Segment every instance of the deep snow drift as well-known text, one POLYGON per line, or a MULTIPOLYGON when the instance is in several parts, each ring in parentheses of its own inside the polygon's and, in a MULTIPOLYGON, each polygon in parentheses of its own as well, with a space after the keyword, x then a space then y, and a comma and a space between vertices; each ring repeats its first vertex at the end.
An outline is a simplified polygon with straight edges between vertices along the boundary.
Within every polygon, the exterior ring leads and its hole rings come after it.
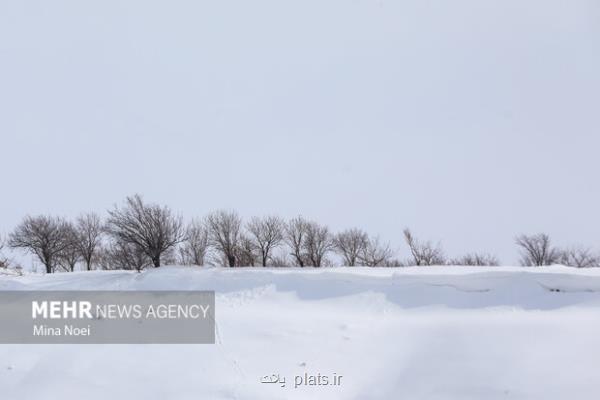
POLYGON ((280 399, 597 399, 600 395, 600 271, 565 268, 489 268, 443 267, 371 269, 364 268, 292 269, 234 269, 167 267, 139 274, 128 272, 96 272, 49 275, 0 276, 0 290, 25 290, 79 289, 83 290, 202 289, 217 291, 217 345, 0 345, 0 398, 15 400, 81 400, 280 399), (307 375, 343 376, 339 385, 294 387, 295 377, 307 375), (262 377, 275 374, 286 378, 286 386, 261 382, 262 377))

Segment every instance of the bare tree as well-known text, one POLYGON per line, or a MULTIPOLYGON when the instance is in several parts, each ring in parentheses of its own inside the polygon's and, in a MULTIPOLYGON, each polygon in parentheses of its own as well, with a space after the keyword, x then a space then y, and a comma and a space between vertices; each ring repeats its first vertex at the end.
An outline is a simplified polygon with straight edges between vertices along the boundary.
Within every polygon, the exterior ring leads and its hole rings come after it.
POLYGON ((546 234, 541 233, 534 235, 521 235, 516 238, 516 243, 521 249, 521 264, 524 266, 545 266, 554 264, 559 261, 560 253, 557 249, 553 248, 549 236, 546 234))
POLYGON ((566 250, 560 251, 558 262, 566 266, 581 268, 596 267, 600 267, 600 256, 595 254, 588 248, 571 248, 566 250))
POLYGON ((320 267, 324 265, 326 260, 325 257, 328 252, 332 251, 335 247, 334 239, 328 228, 315 222, 306 220, 302 217, 297 217, 288 222, 285 228, 285 240, 291 250, 291 254, 296 265, 303 267, 308 265, 316 267, 320 267))
POLYGON ((18 275, 22 275, 23 269, 21 265, 8 258, 4 252, 5 247, 7 246, 7 242, 4 238, 0 236, 0 270, 10 270, 14 273, 18 275))
POLYGON ((52 273, 55 271, 60 253, 71 244, 65 234, 67 227, 67 223, 61 218, 46 216, 41 216, 33 217, 27 216, 19 226, 10 234, 8 244, 11 248, 22 248, 36 255, 45 267, 47 273, 52 273))
POLYGON ((290 256, 291 255, 296 265, 303 267, 307 264, 307 258, 305 252, 305 242, 309 223, 304 218, 299 216, 289 221, 285 228, 285 240, 291 250, 290 256))
POLYGON ((366 250, 369 240, 367 233, 359 229, 349 229, 337 234, 334 240, 335 248, 339 255, 342 257, 344 265, 352 267, 356 266, 361 256, 366 250))
POLYGON ((204 265, 206 256, 208 251, 209 241, 209 233, 205 221, 197 220, 196 219, 191 221, 186 230, 186 236, 180 251, 182 257, 182 261, 184 264, 202 266, 204 265))
POLYGON ((430 242, 422 242, 414 237, 408 228, 404 230, 405 240, 409 247, 412 256, 412 260, 416 266, 420 266, 441 265, 445 264, 445 257, 440 245, 439 244, 435 246, 430 242))
POLYGON ((244 234, 240 235, 239 244, 236 251, 236 260, 238 266, 255 266, 259 257, 258 254, 258 248, 253 240, 249 237, 244 234))
POLYGON ((381 266, 387 265, 390 261, 394 253, 390 250, 389 244, 381 244, 379 239, 380 238, 376 237, 367 239, 366 245, 364 247, 359 256, 360 262, 366 266, 372 267, 381 266))
POLYGON ((490 254, 478 253, 471 253, 460 257, 452 259, 448 263, 449 265, 464 266, 499 266, 499 261, 496 256, 490 254))
POLYGON ((240 238, 242 221, 238 214, 234 211, 219 210, 212 213, 207 217, 206 221, 210 236, 210 243, 222 256, 229 267, 234 267, 238 264, 236 260, 240 238))
POLYGON ((81 257, 85 264, 86 270, 90 271, 95 260, 97 250, 101 242, 103 227, 100 217, 94 213, 88 213, 78 217, 75 224, 76 246, 81 257))
POLYGON ((320 267, 324 265, 325 257, 327 253, 334 249, 334 243, 332 234, 330 232, 328 227, 319 224, 315 222, 310 222, 307 224, 304 245, 305 253, 309 261, 311 266, 320 267))
POLYGON ((64 228, 63 235, 64 233, 64 238, 67 244, 63 250, 58 253, 57 261, 57 265, 67 272, 73 272, 78 262, 82 259, 78 244, 78 238, 76 229, 70 222, 66 222, 64 228))
POLYGON ((114 240, 123 244, 136 246, 151 259, 154 267, 160 267, 162 255, 182 241, 184 237, 181 218, 174 215, 169 207, 152 204, 146 204, 138 194, 126 199, 125 204, 122 208, 116 207, 109 212, 109 218, 107 224, 107 231, 113 236, 114 240))
POLYGON ((0 268, 5 269, 9 268, 10 263, 8 259, 4 254, 3 251, 5 246, 5 242, 4 238, 0 237, 0 268))
POLYGON ((247 225, 247 229, 254 244, 260 255, 261 262, 263 267, 266 267, 271 256, 272 250, 280 245, 284 239, 284 221, 280 218, 276 216, 270 216, 262 218, 253 217, 247 225))

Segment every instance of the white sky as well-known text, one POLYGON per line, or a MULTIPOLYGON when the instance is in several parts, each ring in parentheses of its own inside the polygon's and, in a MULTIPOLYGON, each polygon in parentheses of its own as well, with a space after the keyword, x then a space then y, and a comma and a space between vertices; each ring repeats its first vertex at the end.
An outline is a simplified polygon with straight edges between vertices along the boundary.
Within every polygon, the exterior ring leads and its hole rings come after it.
POLYGON ((168 204, 187 217, 200 216, 216 208, 235 208, 244 216, 273 213, 288 217, 301 214, 330 225, 334 229, 359 226, 388 240, 406 255, 401 239, 401 228, 410 225, 418 236, 442 241, 450 256, 474 250, 495 252, 505 264, 517 262, 512 238, 518 233, 549 232, 560 245, 581 244, 600 247, 600 186, 598 182, 600 137, 600 1, 533 0, 381 1, 364 0, 242 1, 0 1, 0 164, 1 170, 0 231, 11 230, 25 214, 51 213, 69 217, 86 210, 102 211, 137 191, 149 200, 168 204))

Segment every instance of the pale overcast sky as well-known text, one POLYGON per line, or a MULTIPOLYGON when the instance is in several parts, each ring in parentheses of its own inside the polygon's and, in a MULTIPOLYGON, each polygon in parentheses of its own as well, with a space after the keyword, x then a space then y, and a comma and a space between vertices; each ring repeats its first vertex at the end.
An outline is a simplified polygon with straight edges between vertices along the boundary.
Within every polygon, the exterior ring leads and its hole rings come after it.
POLYGON ((301 214, 330 225, 335 230, 357 225, 388 240, 406 256, 401 237, 402 228, 410 225, 418 236, 442 241, 449 256, 476 250, 496 253, 505 264, 518 260, 512 239, 517 233, 547 231, 559 245, 582 244, 600 248, 600 156, 600 3, 596 0, 445 0, 159 1, 46 1, 0 0, 0 162, 1 170, 0 231, 8 232, 27 214, 50 213, 70 217, 87 210, 102 211, 137 191, 150 201, 166 203, 187 217, 200 216, 216 208, 235 208, 244 216, 274 213, 289 217, 301 214))

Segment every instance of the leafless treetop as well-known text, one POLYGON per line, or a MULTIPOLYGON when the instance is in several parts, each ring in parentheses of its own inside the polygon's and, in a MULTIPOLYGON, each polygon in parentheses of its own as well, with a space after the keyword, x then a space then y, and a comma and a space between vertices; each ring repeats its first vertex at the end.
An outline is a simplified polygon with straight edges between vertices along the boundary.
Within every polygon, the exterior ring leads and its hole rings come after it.
POLYGON ((306 227, 306 231, 304 245, 305 252, 311 266, 320 267, 324 264, 326 254, 334 249, 334 244, 333 237, 327 226, 321 225, 315 222, 309 222, 306 227))
POLYGON ((369 238, 366 243, 359 256, 360 262, 366 266, 372 267, 381 266, 387 265, 390 261, 393 255, 393 253, 388 244, 381 244, 378 236, 373 238, 369 238))
POLYGON ((36 255, 44 265, 47 273, 52 273, 56 268, 59 256, 70 244, 65 233, 68 228, 67 223, 61 218, 45 216, 40 216, 32 217, 28 216, 23 221, 10 235, 8 243, 10 247, 26 249, 36 255))
POLYGON ((204 265, 208 250, 209 242, 209 233, 205 221, 195 219, 191 221, 186 230, 186 236, 181 249, 180 249, 182 256, 182 262, 185 264, 196 265, 200 266, 204 265))
POLYGON ((305 242, 309 223, 302 217, 296 217, 288 222, 285 228, 285 240, 291 250, 290 256, 291 255, 296 265, 303 267, 306 265, 307 261, 304 248, 305 248, 305 242))
POLYGON ((206 220, 210 235, 210 240, 211 244, 216 250, 220 252, 227 262, 230 268, 237 266, 236 259, 236 253, 238 249, 240 238, 242 221, 238 214, 234 211, 219 210, 209 214, 206 220))
POLYGON ((94 213, 89 213, 80 216, 77 218, 75 226, 76 236, 76 245, 81 257, 85 263, 87 270, 91 270, 97 250, 101 243, 101 239, 103 228, 100 217, 94 213))
POLYGON ((521 235, 516 238, 516 243, 521 249, 521 264, 524 266, 542 266, 551 265, 559 261, 558 260, 560 255, 558 250, 552 247, 550 239, 547 234, 540 233, 535 235, 521 235))
POLYGON ((341 256, 345 266, 356 266, 361 256, 365 251, 369 240, 367 233, 359 229, 352 229, 346 230, 337 234, 334 240, 336 250, 341 256))
POLYGON ((116 207, 109 212, 109 218, 107 224, 107 231, 118 241, 134 245, 150 257, 155 267, 159 267, 161 263, 161 256, 167 251, 182 241, 184 237, 181 218, 174 215, 170 208, 153 204, 146 204, 138 194, 127 198, 124 207, 116 207))
POLYGON ((260 254, 262 266, 267 266, 272 250, 277 247, 283 242, 284 236, 284 222, 281 218, 274 216, 269 216, 263 218, 253 217, 247 225, 247 229, 255 246, 258 250, 260 254))

